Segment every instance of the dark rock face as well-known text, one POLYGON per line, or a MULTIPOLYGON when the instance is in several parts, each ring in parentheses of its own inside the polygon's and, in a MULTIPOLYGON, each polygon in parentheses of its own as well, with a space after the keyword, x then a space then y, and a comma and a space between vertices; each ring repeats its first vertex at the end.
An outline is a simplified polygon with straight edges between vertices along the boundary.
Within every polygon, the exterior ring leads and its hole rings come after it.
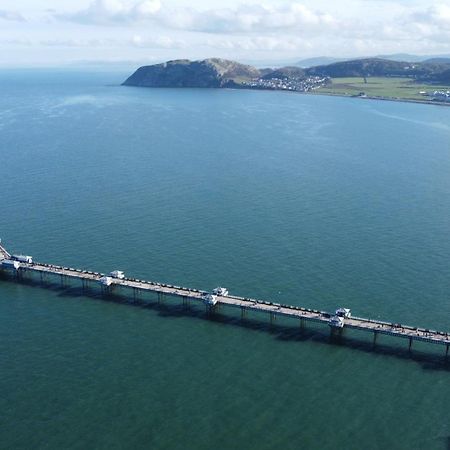
POLYGON ((145 66, 141 67, 123 83, 126 85, 158 87, 220 87, 220 82, 216 73, 212 67, 196 62, 171 61, 167 63, 150 66, 145 66))
POLYGON ((200 61, 178 60, 171 61, 161 64, 141 67, 122 84, 130 86, 159 87, 183 87, 216 88, 230 86, 238 84, 236 80, 243 79, 249 79, 259 76, 259 71, 253 67, 237 63, 232 61, 214 58, 200 61))

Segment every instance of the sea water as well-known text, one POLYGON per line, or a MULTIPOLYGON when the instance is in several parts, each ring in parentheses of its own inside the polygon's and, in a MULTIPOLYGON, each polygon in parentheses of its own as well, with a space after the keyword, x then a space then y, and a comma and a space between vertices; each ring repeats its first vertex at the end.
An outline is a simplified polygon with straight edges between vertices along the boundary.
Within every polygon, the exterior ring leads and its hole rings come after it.
MULTIPOLYGON (((234 294, 330 311, 340 306, 349 307, 355 315, 450 331, 450 108, 403 103, 246 90, 121 88, 126 72, 11 71, 0 73, 0 238, 9 250, 32 255, 39 261, 106 272, 117 269, 137 278, 209 290, 224 285, 234 294)), ((252 315, 243 320, 234 311, 224 311, 212 318, 201 309, 185 311, 177 299, 166 299, 159 305, 149 297, 147 308, 81 291, 75 282, 65 288, 14 282, 4 278, 0 282, 0 448, 11 449, 448 449, 450 444, 450 366, 444 360, 445 348, 414 343, 410 354, 407 341, 380 336, 374 348, 369 334, 345 331, 341 339, 330 339, 327 327, 309 326, 301 333, 298 324, 280 320, 270 328, 268 317, 252 315)))

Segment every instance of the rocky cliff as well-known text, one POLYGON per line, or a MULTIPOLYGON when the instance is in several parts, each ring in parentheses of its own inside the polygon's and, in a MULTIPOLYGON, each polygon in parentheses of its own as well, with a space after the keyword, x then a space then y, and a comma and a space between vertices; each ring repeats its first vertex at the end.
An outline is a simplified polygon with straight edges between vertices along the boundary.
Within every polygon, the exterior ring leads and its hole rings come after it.
POLYGON ((140 67, 122 85, 149 87, 190 87, 213 88, 238 86, 243 81, 259 77, 260 73, 256 68, 228 60, 216 58, 212 58, 199 61, 181 60, 175 60, 160 64, 140 67))

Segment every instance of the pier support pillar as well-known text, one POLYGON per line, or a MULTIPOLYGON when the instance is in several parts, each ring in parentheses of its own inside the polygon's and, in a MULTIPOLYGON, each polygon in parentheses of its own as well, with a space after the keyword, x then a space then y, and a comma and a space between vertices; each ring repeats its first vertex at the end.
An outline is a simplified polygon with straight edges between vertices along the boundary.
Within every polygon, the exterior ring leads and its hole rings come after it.
POLYGON ((111 286, 107 286, 101 285, 101 294, 102 296, 106 296, 110 294, 111 292, 111 286))
POLYGON ((336 338, 340 341, 343 335, 344 328, 342 328, 330 327, 330 337, 331 339, 336 338))
POLYGON ((413 340, 411 336, 409 339, 409 346, 408 350, 411 351, 412 349, 412 344, 413 340))
POLYGON ((209 305, 207 304, 205 305, 206 309, 206 313, 209 318, 215 311, 215 305, 209 305))
POLYGON ((305 321, 303 317, 301 317, 299 321, 299 325, 301 332, 303 332, 305 327, 304 321, 305 323, 305 321))
POLYGON ((373 344, 373 346, 376 346, 376 344, 378 333, 377 331, 374 331, 373 344))
POLYGON ((158 292, 158 304, 161 304, 163 299, 163 295, 165 295, 161 292, 158 292))
POLYGON ((270 312, 270 325, 273 326, 276 319, 276 315, 272 312, 270 312))
POLYGON ((446 353, 445 357, 448 358, 449 352, 450 344, 447 344, 446 347, 446 353))
POLYGON ((42 286, 43 283, 43 272, 40 272, 40 282, 42 286))
POLYGON ((243 320, 246 316, 246 311, 247 313, 245 306, 241 306, 241 320, 243 320))

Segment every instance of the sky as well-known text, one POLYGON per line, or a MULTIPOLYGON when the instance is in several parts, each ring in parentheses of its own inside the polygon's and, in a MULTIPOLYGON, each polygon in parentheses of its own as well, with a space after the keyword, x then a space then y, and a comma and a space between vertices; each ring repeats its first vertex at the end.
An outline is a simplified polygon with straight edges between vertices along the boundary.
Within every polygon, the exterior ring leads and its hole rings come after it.
POLYGON ((17 67, 113 64, 141 65, 179 58, 200 59, 208 57, 222 57, 244 62, 267 63, 292 62, 315 56, 356 57, 400 53, 427 55, 450 54, 450 0, 226 0, 22 0, 0 0, 0 66, 17 67))

